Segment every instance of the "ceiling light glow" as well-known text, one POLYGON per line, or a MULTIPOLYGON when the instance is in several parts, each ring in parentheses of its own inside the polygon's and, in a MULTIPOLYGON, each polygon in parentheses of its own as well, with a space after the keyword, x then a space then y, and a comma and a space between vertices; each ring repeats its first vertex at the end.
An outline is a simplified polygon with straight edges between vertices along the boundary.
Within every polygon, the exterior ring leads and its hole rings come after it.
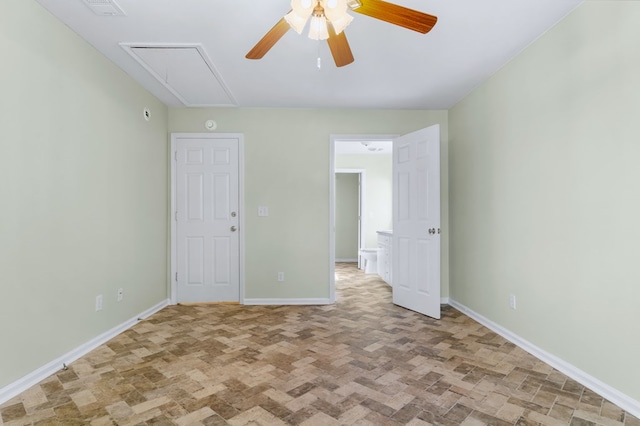
POLYGON ((310 18, 309 38, 317 40, 324 40, 329 38, 328 30, 327 26, 330 22, 336 34, 340 34, 352 21, 353 17, 346 12, 349 8, 347 0, 291 0, 291 4, 292 10, 284 18, 293 30, 301 34, 310 18))

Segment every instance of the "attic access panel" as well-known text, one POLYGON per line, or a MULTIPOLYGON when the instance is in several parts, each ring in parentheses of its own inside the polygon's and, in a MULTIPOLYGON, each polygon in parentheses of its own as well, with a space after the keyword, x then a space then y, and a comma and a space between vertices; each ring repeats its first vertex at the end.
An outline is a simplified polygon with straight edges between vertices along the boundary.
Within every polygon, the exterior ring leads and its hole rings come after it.
POLYGON ((181 102, 188 107, 237 106, 236 101, 201 45, 148 45, 121 43, 122 47, 181 102))

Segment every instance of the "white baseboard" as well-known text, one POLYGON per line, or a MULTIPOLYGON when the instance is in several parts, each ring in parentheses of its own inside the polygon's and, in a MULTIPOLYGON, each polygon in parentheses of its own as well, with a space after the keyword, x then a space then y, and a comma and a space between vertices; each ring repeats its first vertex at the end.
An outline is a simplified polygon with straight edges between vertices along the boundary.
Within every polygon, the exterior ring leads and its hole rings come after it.
POLYGON ((327 305, 331 303, 329 298, 314 298, 292 299, 288 298, 284 299, 277 299, 267 298, 263 299, 257 298, 245 298, 243 302, 244 305, 327 305))
POLYGON ((159 311, 170 304, 168 299, 167 299, 150 308, 119 325, 107 331, 63 355, 55 359, 26 375, 14 382, 0 388, 0 404, 3 404, 53 374, 62 369, 64 364, 68 365, 116 336, 126 330, 130 328, 141 320, 159 311))
POLYGON ((351 263, 355 263, 359 261, 358 260, 357 258, 338 258, 340 259, 335 259, 335 262, 351 263))
POLYGON ((457 302, 453 299, 449 299, 449 305, 475 320, 503 337, 542 361, 548 364, 572 379, 595 392, 604 398, 617 405, 624 410, 636 417, 640 417, 640 402, 623 393, 565 361, 549 353, 485 317, 479 314, 462 304, 457 302))
POLYGON ((449 297, 442 297, 441 300, 441 305, 444 304, 444 305, 448 305, 450 300, 449 297))

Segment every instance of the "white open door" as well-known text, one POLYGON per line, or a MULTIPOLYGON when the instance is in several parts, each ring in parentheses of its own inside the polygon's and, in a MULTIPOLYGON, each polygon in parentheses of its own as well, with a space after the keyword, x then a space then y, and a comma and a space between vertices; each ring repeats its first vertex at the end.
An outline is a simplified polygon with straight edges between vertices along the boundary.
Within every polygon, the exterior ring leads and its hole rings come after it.
POLYGON ((393 302, 398 305, 438 319, 440 318, 440 128, 438 124, 430 127, 396 138, 393 147, 393 217, 392 274, 393 302))
POLYGON ((363 183, 363 172, 357 174, 358 178, 358 200, 357 233, 358 251, 357 255, 358 263, 358 268, 363 270, 363 260, 361 254, 360 256, 361 250, 365 248, 365 241, 364 239, 362 218, 363 210, 363 191, 362 187, 363 183))
POLYGON ((239 233, 239 158, 240 138, 223 135, 181 135, 173 138, 175 169, 175 209, 174 213, 175 229, 175 264, 176 302, 240 302, 239 233))

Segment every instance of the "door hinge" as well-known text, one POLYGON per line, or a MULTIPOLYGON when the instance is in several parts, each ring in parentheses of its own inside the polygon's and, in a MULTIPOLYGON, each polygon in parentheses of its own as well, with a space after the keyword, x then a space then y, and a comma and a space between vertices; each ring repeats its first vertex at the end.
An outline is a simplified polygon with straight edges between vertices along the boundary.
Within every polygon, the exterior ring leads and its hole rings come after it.
POLYGON ((175 221, 179 220, 178 219, 178 213, 179 212, 175 211, 174 216, 175 221))
POLYGON ((177 161, 178 159, 178 152, 176 151, 174 151, 174 160, 177 161))
POLYGON ((177 283, 178 279, 178 274, 176 271, 175 276, 175 280, 177 283))

